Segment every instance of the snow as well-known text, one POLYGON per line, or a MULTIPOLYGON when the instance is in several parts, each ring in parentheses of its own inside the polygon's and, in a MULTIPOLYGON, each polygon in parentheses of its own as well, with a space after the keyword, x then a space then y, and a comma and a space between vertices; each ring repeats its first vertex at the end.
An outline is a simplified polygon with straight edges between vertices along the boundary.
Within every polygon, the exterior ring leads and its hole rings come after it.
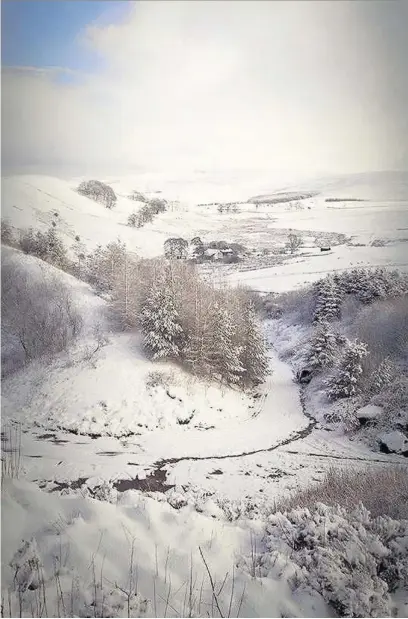
POLYGON ((384 433, 378 437, 379 442, 385 446, 389 451, 402 454, 408 452, 408 438, 401 432, 397 430, 393 430, 395 431, 384 433))
MULTIPOLYGON (((275 500, 322 478, 329 467, 380 467, 405 461, 396 454, 375 453, 358 439, 345 435, 342 428, 326 429, 310 417, 287 359, 295 350, 294 363, 301 358, 306 331, 301 325, 286 325, 278 320, 265 325, 270 345, 268 356, 270 372, 257 396, 196 379, 174 364, 150 361, 143 354, 139 335, 119 333, 108 320, 107 305, 89 286, 34 259, 14 253, 27 266, 48 270, 70 286, 86 323, 82 340, 51 361, 37 360, 2 379, 2 426, 22 424, 20 480, 3 480, 3 523, 12 523, 3 537, 3 591, 10 587, 18 567, 20 587, 35 587, 24 594, 33 602, 39 575, 31 568, 38 563, 45 569, 49 616, 62 616, 62 601, 69 606, 69 593, 61 602, 56 594, 55 559, 65 592, 78 587, 76 616, 94 616, 95 572, 103 575, 105 616, 127 616, 125 589, 129 584, 129 558, 133 538, 138 569, 138 595, 132 598, 132 613, 137 616, 187 615, 191 556, 193 564, 195 605, 204 579, 201 615, 212 614, 208 577, 199 552, 200 546, 219 585, 229 572, 219 601, 227 614, 234 570, 233 611, 235 615, 245 586, 240 616, 333 616, 320 584, 326 575, 345 595, 354 576, 310 570, 308 553, 304 553, 303 585, 297 588, 292 584, 300 566, 294 564, 294 550, 282 547, 282 535, 272 534, 274 547, 266 547, 264 516, 275 500), (93 329, 98 323, 109 340, 95 352, 93 329), (251 574, 254 539, 257 550, 257 575, 251 574), (145 489, 155 482, 158 492, 141 493, 142 481, 145 489), (134 489, 122 491, 124 480, 134 489)), ((162 255, 164 239, 173 236, 228 239, 254 246, 280 247, 290 228, 306 235, 301 251, 268 268, 236 271, 226 277, 220 265, 215 276, 234 284, 245 283, 259 291, 289 291, 321 278, 326 272, 364 265, 383 265, 407 270, 405 217, 408 203, 408 184, 401 178, 394 193, 385 176, 378 186, 368 177, 320 182, 319 194, 302 201, 302 209, 289 204, 261 205, 239 204, 237 213, 219 213, 215 206, 200 206, 201 202, 242 200, 275 189, 268 180, 214 179, 183 180, 146 175, 108 180, 118 196, 117 206, 111 211, 75 192, 80 179, 64 180, 39 176, 7 177, 2 184, 2 211, 15 228, 48 228, 54 218, 65 243, 70 246, 78 233, 88 249, 120 237, 131 250, 142 256, 162 255), (172 201, 170 209, 139 230, 126 227, 127 216, 140 206, 126 197, 134 189, 172 201), (317 245, 333 231, 353 238, 323 255, 317 245), (326 197, 365 198, 365 202, 326 202, 326 197), (374 239, 384 239, 385 246, 371 246, 374 239)), ((408 450, 408 439, 399 431, 381 437, 388 450, 400 453, 408 450)), ((326 513, 336 534, 348 528, 345 515, 326 513)), ((360 568, 366 559, 354 527, 355 545, 346 556, 349 561, 355 549, 360 568)), ((323 526, 316 515, 305 525, 311 536, 323 526)), ((372 405, 358 412, 373 419, 382 413, 372 405)), ((276 190, 307 192, 308 185, 285 187, 275 185, 276 190)), ((315 414, 321 422, 326 409, 317 397, 315 414)), ((398 592, 401 617, 406 606, 406 589, 398 592)), ((355 604, 371 603, 362 588, 355 604)), ((3 439, 4 454, 14 449, 3 439)), ((395 551, 403 554, 403 543, 398 541, 395 551)), ((12 597, 13 610, 18 613, 17 598, 12 597)), ((99 587, 97 605, 103 605, 99 587)), ((318 557, 327 558, 320 546, 318 557)))
POLYGON ((366 405, 356 411, 356 418, 361 419, 371 420, 380 418, 383 414, 383 410, 382 407, 373 405, 366 405))
MULTIPOLYGON (((92 604, 96 588, 101 605, 102 592, 97 591, 101 582, 105 596, 105 616, 127 616, 126 598, 119 589, 129 590, 132 543, 134 548, 133 567, 134 573, 132 585, 140 594, 131 600, 146 609, 141 614, 149 617, 164 616, 168 598, 167 616, 188 616, 186 597, 191 586, 196 612, 211 613, 211 591, 207 573, 199 552, 200 547, 218 588, 226 577, 225 587, 217 599, 226 616, 233 582, 232 616, 236 616, 243 592, 241 616, 280 616, 285 607, 298 616, 327 616, 328 609, 322 598, 309 590, 292 599, 290 585, 276 573, 265 579, 253 579, 247 571, 239 567, 240 556, 251 553, 249 523, 233 524, 206 516, 186 508, 176 511, 169 505, 129 491, 117 505, 80 497, 63 497, 46 493, 23 480, 4 484, 2 508, 4 521, 14 523, 9 535, 4 537, 2 552, 3 566, 18 566, 23 600, 35 600, 35 591, 25 590, 38 572, 27 560, 35 555, 44 575, 44 586, 49 616, 61 616, 56 593, 56 572, 66 599, 61 601, 70 607, 70 591, 74 588, 76 616, 93 616, 92 604), (16 556, 16 549, 21 549, 21 538, 29 542, 16 556), (110 607, 108 602, 114 599, 117 603, 110 607), (91 615, 82 614, 87 607, 91 615)), ((4 591, 13 586, 14 569, 5 567, 2 576, 4 591)), ((16 613, 19 606, 14 595, 11 602, 16 613)))

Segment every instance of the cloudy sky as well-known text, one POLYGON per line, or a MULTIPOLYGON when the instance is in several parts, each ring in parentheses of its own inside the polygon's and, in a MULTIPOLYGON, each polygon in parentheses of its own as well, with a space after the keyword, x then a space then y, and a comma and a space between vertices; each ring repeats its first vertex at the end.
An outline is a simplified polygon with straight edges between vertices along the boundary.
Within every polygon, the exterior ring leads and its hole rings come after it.
POLYGON ((235 168, 286 170, 312 175, 390 169, 408 169, 408 36, 408 1, 332 1, 188 1, 86 2, 79 0, 52 2, 12 2, 2 1, 2 154, 4 166, 68 166, 91 170, 108 166, 116 173, 123 167, 230 169, 235 168))

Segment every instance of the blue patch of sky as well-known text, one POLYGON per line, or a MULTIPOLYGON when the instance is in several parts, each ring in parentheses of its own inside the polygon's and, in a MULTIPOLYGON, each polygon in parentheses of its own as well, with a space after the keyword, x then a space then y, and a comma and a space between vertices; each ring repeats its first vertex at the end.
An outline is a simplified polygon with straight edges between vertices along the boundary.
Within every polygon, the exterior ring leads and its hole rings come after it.
MULTIPOLYGON (((1 46, 3 66, 38 67, 61 67, 85 73, 95 71, 101 67, 102 59, 95 53, 81 42, 81 34, 89 24, 95 23, 100 24, 114 23, 120 20, 131 6, 131 2, 88 0, 2 0, 1 5, 1 46)), ((57 77, 65 81, 73 78, 68 74, 57 77)))

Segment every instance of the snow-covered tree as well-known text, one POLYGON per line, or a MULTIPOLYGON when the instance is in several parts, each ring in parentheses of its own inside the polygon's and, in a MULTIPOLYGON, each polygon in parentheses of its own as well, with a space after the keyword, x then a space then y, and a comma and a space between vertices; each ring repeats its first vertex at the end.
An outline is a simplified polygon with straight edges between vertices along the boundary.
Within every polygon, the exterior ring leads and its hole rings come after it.
POLYGON ((89 180, 81 182, 77 189, 78 193, 92 199, 105 205, 109 209, 116 205, 117 197, 113 189, 108 185, 100 181, 96 180, 89 180))
POLYGON ((114 281, 117 273, 122 267, 124 263, 126 255, 126 245, 118 239, 117 241, 109 243, 106 247, 98 246, 87 258, 87 262, 86 266, 89 282, 103 292, 107 292, 112 290, 114 281))
POLYGON ((367 347, 364 343, 356 341, 351 341, 347 340, 344 353, 334 373, 327 382, 327 395, 330 400, 336 400, 342 398, 350 397, 358 394, 360 387, 359 383, 363 369, 362 368, 362 361, 368 353, 367 347))
POLYGON ((308 365, 314 369, 319 369, 330 366, 335 360, 338 353, 339 345, 338 335, 332 331, 328 323, 323 321, 316 324, 315 329, 310 342, 308 360, 308 365))
POLYGON ((162 198, 151 198, 153 199, 149 200, 149 205, 152 213, 155 215, 166 211, 168 206, 167 201, 162 198))
POLYGON ((235 339, 236 331, 236 325, 231 314, 227 309, 216 302, 213 307, 212 320, 212 340, 211 347, 206 352, 206 360, 210 365, 213 372, 220 375, 223 380, 228 383, 238 383, 245 370, 241 362, 242 347, 236 343, 235 339))
POLYGON ((141 202, 147 202, 147 199, 142 193, 135 190, 134 190, 130 196, 128 196, 130 200, 141 202))
POLYGON ((330 275, 314 283, 315 307, 313 317, 313 322, 326 322, 340 318, 342 297, 340 288, 332 276, 330 275))
POLYGON ((286 245, 286 246, 289 250, 291 254, 296 253, 296 252, 300 247, 302 243, 302 240, 300 236, 293 233, 288 234, 288 239, 286 245))
POLYGON ((66 250, 64 245, 55 228, 51 226, 48 230, 45 236, 45 252, 46 254, 45 259, 53 264, 62 268, 66 265, 67 261, 66 250))
POLYGON ((140 320, 144 337, 143 342, 145 349, 151 354, 153 359, 172 358, 179 358, 184 344, 184 335, 179 316, 172 297, 172 291, 163 281, 159 281, 151 288, 150 292, 144 302, 142 307, 140 320))
POLYGON ((185 259, 187 256, 188 245, 188 241, 180 237, 173 237, 166 240, 164 244, 164 249, 165 257, 169 259, 185 259))
POLYGON ((386 357, 373 372, 370 377, 369 386, 371 393, 377 394, 391 385, 391 384, 397 375, 397 370, 395 365, 388 356, 386 357))
POLYGON ((196 237, 191 240, 190 245, 190 255, 191 259, 197 262, 201 261, 204 255, 205 249, 204 243, 202 241, 200 237, 196 237))
POLYGON ((242 314, 242 324, 240 332, 240 343, 242 343, 240 357, 241 364, 244 369, 243 380, 247 385, 255 385, 262 382, 265 378, 268 370, 268 360, 264 338, 257 321, 255 305, 252 300, 249 300, 244 307, 242 314))
POLYGON ((131 227, 136 227, 138 223, 138 215, 134 210, 128 217, 127 221, 127 225, 131 227))

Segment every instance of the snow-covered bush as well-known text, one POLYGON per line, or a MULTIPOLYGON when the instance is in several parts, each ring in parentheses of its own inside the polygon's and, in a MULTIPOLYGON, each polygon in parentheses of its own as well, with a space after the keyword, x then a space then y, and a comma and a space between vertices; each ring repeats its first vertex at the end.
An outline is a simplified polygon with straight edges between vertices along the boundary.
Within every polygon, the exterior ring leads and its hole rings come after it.
POLYGON ((406 466, 389 465, 373 466, 369 468, 345 468, 335 467, 328 469, 323 480, 296 492, 288 498, 279 500, 275 510, 280 511, 301 508, 313 509, 317 503, 323 503, 330 506, 338 505, 350 511, 362 501, 373 517, 386 516, 397 519, 408 519, 408 472, 406 466))
POLYGON ((78 193, 94 200, 102 204, 107 208, 110 209, 114 207, 117 201, 117 197, 113 189, 109 185, 97 180, 82 181, 77 189, 78 193))
POLYGON ((362 366, 362 361, 368 353, 367 346, 362 342, 346 340, 343 354, 333 374, 327 381, 327 395, 330 400, 335 400, 350 397, 356 395, 360 389, 360 379, 363 371, 362 366))
MULTIPOLYGON (((39 268, 28 269, 25 265, 18 261, 18 256, 2 256, 2 327, 7 337, 14 342, 13 350, 19 350, 25 362, 45 354, 53 354, 66 349, 71 341, 79 335, 82 325, 82 318, 73 300, 70 290, 56 277, 39 268)), ((3 358, 3 364, 8 360, 3 358)))
POLYGON ((380 617, 393 616, 394 610, 389 592, 399 586, 406 586, 408 577, 408 555, 406 551, 408 540, 408 521, 398 521, 385 517, 373 518, 362 504, 350 511, 339 506, 331 507, 319 503, 313 509, 297 508, 283 513, 279 512, 269 517, 266 532, 266 542, 267 552, 261 561, 267 574, 273 561, 282 553, 289 555, 294 568, 292 587, 310 587, 318 591, 338 615, 346 617, 380 617))

